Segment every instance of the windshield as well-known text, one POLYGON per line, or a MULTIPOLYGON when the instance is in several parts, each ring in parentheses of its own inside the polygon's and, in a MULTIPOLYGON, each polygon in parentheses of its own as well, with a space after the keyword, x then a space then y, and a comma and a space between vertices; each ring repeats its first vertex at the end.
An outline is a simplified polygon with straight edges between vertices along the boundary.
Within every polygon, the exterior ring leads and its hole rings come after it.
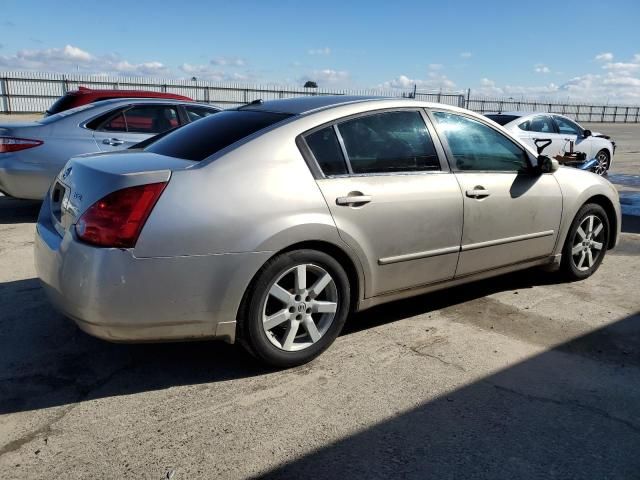
POLYGON ((503 126, 520 117, 514 115, 492 114, 487 114, 486 117, 503 126))
POLYGON ((292 116, 288 114, 265 112, 261 112, 246 110, 230 110, 215 114, 187 125, 153 142, 145 151, 167 156, 196 161, 201 161, 228 146, 256 132, 292 116))

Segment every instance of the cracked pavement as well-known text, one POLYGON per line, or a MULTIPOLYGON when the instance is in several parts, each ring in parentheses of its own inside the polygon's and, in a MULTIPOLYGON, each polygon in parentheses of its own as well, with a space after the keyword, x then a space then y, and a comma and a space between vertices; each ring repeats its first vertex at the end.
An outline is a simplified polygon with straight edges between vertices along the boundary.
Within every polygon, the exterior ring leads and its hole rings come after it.
MULTIPOLYGON (((600 270, 585 282, 563 283, 555 276, 535 269, 375 308, 352 317, 334 346, 312 364, 285 371, 267 370, 234 346, 213 342, 131 345, 110 344, 85 335, 48 305, 35 276, 31 249, 38 204, 0 197, 0 478, 163 478, 174 470, 173 479, 266 477, 271 478, 638 478, 640 464, 640 332, 640 229, 634 219, 626 219, 620 247, 608 253, 600 270)), ((619 167, 624 172, 638 171, 629 153, 619 167)), ((621 153, 640 147, 622 144, 621 153)))

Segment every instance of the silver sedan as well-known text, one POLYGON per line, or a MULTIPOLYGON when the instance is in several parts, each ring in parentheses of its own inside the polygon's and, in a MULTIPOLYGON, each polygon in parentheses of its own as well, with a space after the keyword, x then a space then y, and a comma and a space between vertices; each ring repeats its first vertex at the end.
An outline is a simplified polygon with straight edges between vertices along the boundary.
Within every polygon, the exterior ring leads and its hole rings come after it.
POLYGON ((303 364, 321 353, 336 339, 350 313, 375 305, 521 269, 542 266, 573 279, 587 278, 597 270, 607 250, 615 246, 620 232, 620 207, 616 189, 606 180, 591 173, 560 167, 555 160, 538 155, 506 130, 480 115, 458 108, 412 100, 335 97, 310 97, 251 104, 215 115, 173 132, 147 146, 144 151, 72 159, 64 168, 46 198, 39 216, 35 246, 37 271, 52 302, 89 334, 113 341, 157 341, 214 337, 242 344, 263 362, 282 367, 303 364))
POLYGON ((92 103, 43 118, 35 122, 0 125, 0 192, 13 197, 27 199, 42 199, 59 171, 72 156, 95 152, 110 152, 127 148, 154 135, 218 112, 219 108, 187 101, 125 98, 92 103))

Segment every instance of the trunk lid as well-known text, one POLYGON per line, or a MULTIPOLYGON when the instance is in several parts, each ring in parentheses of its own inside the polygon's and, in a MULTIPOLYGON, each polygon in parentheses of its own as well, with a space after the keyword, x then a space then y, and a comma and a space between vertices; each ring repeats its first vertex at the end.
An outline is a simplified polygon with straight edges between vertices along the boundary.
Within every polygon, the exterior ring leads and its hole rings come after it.
POLYGON ((122 151, 122 152, 99 154, 90 154, 71 158, 57 176, 49 193, 50 197, 52 221, 59 234, 63 235, 91 205, 112 192, 125 188, 140 185, 168 181, 172 171, 186 169, 198 163, 146 152, 138 152, 122 151))

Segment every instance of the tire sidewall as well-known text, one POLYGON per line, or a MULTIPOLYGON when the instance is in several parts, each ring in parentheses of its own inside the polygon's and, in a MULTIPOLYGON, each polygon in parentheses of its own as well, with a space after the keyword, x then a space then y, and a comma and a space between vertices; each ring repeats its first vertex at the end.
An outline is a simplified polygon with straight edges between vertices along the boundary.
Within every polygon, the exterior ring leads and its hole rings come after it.
POLYGON ((313 250, 297 250, 281 254, 268 262, 257 276, 248 293, 247 304, 242 320, 243 342, 248 344, 249 351, 260 360, 277 367, 290 367, 306 363, 319 355, 330 346, 340 333, 348 315, 350 306, 350 288, 347 274, 339 263, 332 257, 322 252, 313 250), (282 350, 272 344, 262 326, 262 308, 269 293, 269 289, 275 280, 287 270, 296 265, 305 263, 317 265, 325 269, 332 277, 335 283, 338 295, 338 308, 332 324, 319 341, 303 350, 290 352, 282 350))
POLYGON ((565 241, 562 254, 562 265, 565 272, 571 279, 585 279, 592 275, 599 267, 605 257, 610 235, 610 226, 608 217, 604 209, 599 204, 585 204, 578 212, 574 219, 565 241), (571 252, 576 232, 585 217, 594 213, 602 220, 605 231, 603 242, 603 249, 593 266, 587 270, 583 271, 578 270, 574 264, 571 252))

